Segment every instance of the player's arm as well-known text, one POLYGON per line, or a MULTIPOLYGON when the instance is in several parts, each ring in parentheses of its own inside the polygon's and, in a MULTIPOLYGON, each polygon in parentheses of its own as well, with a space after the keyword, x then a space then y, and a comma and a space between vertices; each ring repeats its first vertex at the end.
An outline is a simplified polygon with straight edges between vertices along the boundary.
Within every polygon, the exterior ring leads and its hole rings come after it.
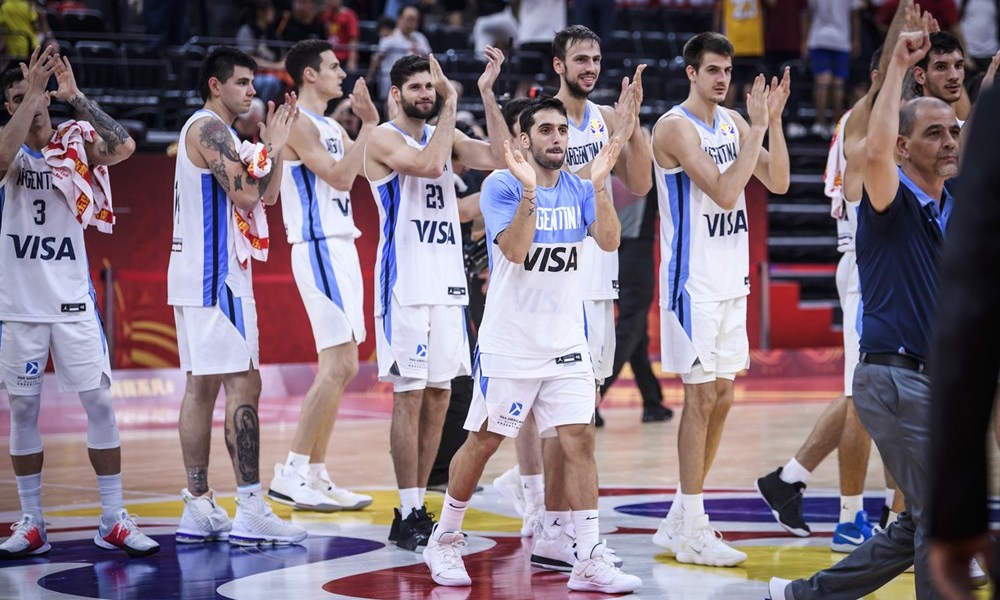
MULTIPOLYGON (((18 104, 8 123, 0 131, 0 177, 5 176, 12 162, 26 139, 32 122, 37 111, 47 109, 48 99, 45 88, 49 78, 54 71, 58 58, 53 56, 51 47, 47 47, 43 51, 39 46, 32 52, 28 65, 19 63, 25 78, 26 88, 24 95, 20 97, 15 96, 6 98, 6 102, 18 104)), ((10 91, 4 90, 5 95, 10 91)))
POLYGON ((606 106, 601 106, 601 111, 609 125, 609 134, 623 141, 617 162, 614 165, 613 171, 631 192, 638 196, 646 195, 652 187, 652 156, 649 139, 645 131, 639 125, 639 112, 643 98, 642 75, 646 65, 641 63, 637 67, 632 82, 628 82, 627 78, 623 79, 622 91, 618 102, 614 109, 606 106))
POLYGON ((497 48, 487 45, 486 52, 487 64, 482 75, 478 81, 478 85, 483 103, 488 136, 494 164, 499 168, 505 167, 504 146, 504 141, 512 139, 493 89, 494 84, 499 76, 504 58, 503 52, 497 48))
POLYGON ((620 244, 621 234, 621 224, 606 186, 611 169, 618 161, 623 146, 619 139, 613 137, 611 143, 605 145, 592 162, 591 172, 594 176, 594 189, 595 219, 588 229, 591 236, 602 250, 609 252, 617 250, 620 244))
MULTIPOLYGON (((790 94, 790 77, 789 70, 787 67, 779 84, 777 77, 773 77, 767 98, 768 110, 768 140, 769 148, 761 148, 754 174, 770 192, 777 194, 787 193, 790 182, 790 161, 782 124, 782 114, 786 101, 790 94)), ((733 115, 742 135, 749 127, 741 115, 732 110, 733 115)))
MULTIPOLYGON (((495 242, 505 257, 513 263, 523 264, 534 238, 537 220, 536 207, 537 190, 536 185, 536 175, 532 167, 525 159, 520 150, 512 150, 509 141, 505 145, 506 160, 511 173, 523 186, 513 217, 504 229, 496 235, 495 242)), ((488 178, 483 191, 484 196, 493 196, 494 188, 492 178, 488 178)), ((502 204, 507 198, 491 198, 490 203, 502 204)))
POLYGON ((925 31, 902 33, 892 52, 882 91, 876 100, 872 110, 865 147, 866 161, 863 185, 876 212, 882 213, 889 209, 898 191, 899 179, 895 157, 895 149, 899 132, 899 116, 903 83, 906 71, 920 60, 930 48, 929 34, 925 31))
POLYGON ((363 166, 365 145, 378 122, 378 112, 370 98, 363 78, 359 78, 351 95, 352 109, 361 120, 362 124, 356 141, 352 143, 344 127, 337 124, 341 131, 345 151, 341 160, 335 160, 320 141, 317 128, 311 119, 299 119, 292 125, 287 144, 299 157, 308 169, 336 190, 350 191, 358 174, 363 166))
POLYGON ((455 159, 471 169, 487 171, 504 167, 504 162, 497 162, 494 153, 492 138, 494 132, 490 131, 491 142, 486 142, 469 137, 460 131, 455 130, 454 137, 455 159))
POLYGON ((482 213, 480 207, 480 202, 481 192, 477 192, 463 197, 459 198, 457 202, 460 222, 464 223, 482 218, 482 213))
POLYGON ((80 119, 91 123, 97 134, 95 141, 84 144, 90 165, 113 165, 125 160, 135 151, 136 146, 135 142, 121 124, 112 118, 79 90, 68 57, 56 58, 55 73, 58 87, 52 96, 71 104, 80 119))

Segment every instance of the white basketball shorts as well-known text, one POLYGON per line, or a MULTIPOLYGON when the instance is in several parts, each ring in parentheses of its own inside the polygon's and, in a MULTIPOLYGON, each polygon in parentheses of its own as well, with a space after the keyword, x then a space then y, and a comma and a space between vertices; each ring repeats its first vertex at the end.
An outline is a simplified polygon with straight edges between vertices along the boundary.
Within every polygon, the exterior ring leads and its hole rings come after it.
POLYGON ((746 326, 747 313, 746 296, 720 301, 692 302, 686 306, 690 314, 661 309, 661 360, 664 371, 681 375, 682 381, 688 384, 708 383, 718 378, 734 379, 736 373, 749 367, 749 343, 746 326))
POLYGON ((363 284, 359 258, 353 238, 329 238, 293 244, 291 252, 292 272, 309 318, 318 351, 355 340, 360 345, 366 337, 363 303, 363 284))
POLYGON ((861 295, 859 285, 859 277, 855 252, 851 251, 843 253, 838 265, 836 275, 836 283, 843 315, 844 369, 844 392, 846 396, 853 396, 853 378, 855 369, 859 361, 860 347, 860 321, 861 295))
POLYGON ((395 392, 415 391, 429 387, 450 390, 450 382, 454 377, 471 374, 471 363, 465 316, 465 307, 458 305, 425 305, 401 306, 393 294, 389 309, 384 316, 375 318, 376 350, 380 381, 393 383, 395 392))
POLYGON ((207 307, 175 306, 174 310, 181 369, 196 376, 238 373, 259 368, 258 327, 255 300, 251 297, 234 297, 227 288, 221 294, 217 306, 207 307))
POLYGON ((590 423, 594 416, 595 408, 595 391, 592 376, 585 372, 557 377, 514 379, 485 376, 480 368, 476 373, 473 397, 465 424, 466 430, 479 431, 485 421, 488 431, 511 437, 516 437, 529 411, 533 411, 538 428, 540 437, 554 437, 558 426, 590 423))
POLYGON ((616 344, 616 338, 613 300, 584 300, 584 307, 586 334, 592 360, 595 380, 599 386, 612 374, 616 344))
POLYGON ((0 322, 0 387, 6 387, 10 395, 38 395, 41 391, 42 378, 50 351, 53 359, 59 390, 66 392, 80 392, 98 389, 111 382, 111 368, 103 326, 96 313, 94 319, 81 321, 52 323, 0 322))

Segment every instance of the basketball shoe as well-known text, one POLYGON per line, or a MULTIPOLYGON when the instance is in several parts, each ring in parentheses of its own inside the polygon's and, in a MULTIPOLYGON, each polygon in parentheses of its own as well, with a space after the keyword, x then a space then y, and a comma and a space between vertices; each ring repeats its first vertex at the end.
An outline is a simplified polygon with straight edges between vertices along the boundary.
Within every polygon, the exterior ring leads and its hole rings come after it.
POLYGON ((526 512, 526 501, 520 474, 519 466, 515 465, 514 467, 506 471, 498 477, 493 480, 493 484, 497 492, 506 499, 511 502, 519 516, 524 516, 526 512))
POLYGON ((606 550, 606 545, 602 542, 591 549, 588 558, 577 560, 574 565, 567 585, 571 590, 580 591, 609 593, 613 594, 633 592, 643 586, 640 578, 626 573, 616 566, 606 550))
POLYGON ((118 514, 114 515, 113 520, 108 520, 102 515, 99 523, 98 532, 94 539, 94 543, 98 546, 105 549, 122 549, 133 557, 140 557, 154 554, 160 550, 160 545, 154 540, 142 533, 139 529, 133 518, 126 510, 122 509, 118 514))
POLYGON ((536 533, 533 539, 532 553, 530 559, 532 565, 542 569, 564 572, 571 572, 577 560, 575 539, 563 530, 559 531, 557 535, 551 536, 543 529, 536 533))
POLYGON ((214 489, 210 490, 206 495, 195 496, 186 489, 181 491, 184 504, 184 509, 175 536, 176 543, 199 543, 228 540, 232 525, 226 510, 216 504, 214 489))
POLYGON ((854 522, 849 522, 839 523, 836 527, 832 538, 831 547, 832 551, 840 553, 849 553, 869 539, 877 530, 868 522, 868 514, 864 509, 856 513, 854 522))
POLYGON ((811 530, 809 526, 804 520, 802 512, 802 498, 806 484, 800 482, 792 483, 787 483, 780 479, 781 470, 780 466, 777 470, 755 481, 755 488, 770 508, 773 516, 782 528, 796 536, 805 537, 811 535, 811 530))
POLYGON ((50 551, 52 547, 48 544, 44 521, 37 520, 33 515, 25 514, 20 521, 10 526, 12 532, 11 536, 0 545, 0 559, 17 559, 25 557, 44 554, 50 551))
POLYGON ((471 580, 466 570, 462 556, 463 551, 467 544, 465 534, 460 532, 447 532, 442 534, 439 540, 434 540, 433 532, 423 551, 423 558, 430 570, 433 580, 440 585, 449 586, 471 586, 471 580))
POLYGON ((229 539, 230 544, 245 546, 253 546, 263 544, 283 545, 301 542, 308 536, 305 529, 296 525, 284 522, 272 512, 270 508, 261 496, 255 493, 243 502, 237 497, 237 509, 229 539))
POLYGON ((407 550, 416 551, 418 547, 426 545, 435 525, 432 513, 428 513, 425 506, 418 509, 412 509, 409 515, 404 520, 398 507, 394 509, 394 519, 390 528, 389 540, 399 547, 407 550))
POLYGON ((351 511, 360 510, 372 504, 373 500, 372 496, 355 493, 346 489, 337 487, 332 481, 327 471, 324 467, 319 473, 312 477, 309 482, 310 486, 315 490, 319 492, 338 505, 340 510, 351 511))
POLYGON ((723 542, 721 533, 711 527, 707 513, 697 517, 693 527, 689 530, 685 528, 677 540, 676 558, 679 563, 698 564, 707 566, 726 567, 736 566, 748 559, 746 554, 729 546, 723 542))
POLYGON ((341 510, 341 505, 313 486, 308 471, 308 465, 303 465, 298 468, 294 468, 278 463, 274 469, 274 476, 267 492, 268 498, 281 504, 291 506, 295 509, 327 513, 341 510))
POLYGON ((677 541, 683 530, 683 510, 677 510, 673 514, 669 513, 660 523, 657 530, 652 539, 653 543, 671 553, 676 554, 677 550, 677 541))

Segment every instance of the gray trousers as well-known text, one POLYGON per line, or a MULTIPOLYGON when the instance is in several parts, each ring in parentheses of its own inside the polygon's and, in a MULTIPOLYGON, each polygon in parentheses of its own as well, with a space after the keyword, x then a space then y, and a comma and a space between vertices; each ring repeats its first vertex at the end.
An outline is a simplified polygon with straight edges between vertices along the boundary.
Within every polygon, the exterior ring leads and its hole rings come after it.
POLYGON ((877 446, 885 465, 906 497, 906 509, 884 533, 875 535, 834 566, 817 573, 807 580, 795 580, 786 589, 786 600, 822 599, 827 600, 856 600, 882 587, 915 563, 915 591, 917 600, 927 600, 941 598, 931 579, 928 563, 929 540, 925 509, 928 498, 930 429, 930 378, 909 369, 859 363, 855 372, 853 386, 853 400, 859 416, 877 446))

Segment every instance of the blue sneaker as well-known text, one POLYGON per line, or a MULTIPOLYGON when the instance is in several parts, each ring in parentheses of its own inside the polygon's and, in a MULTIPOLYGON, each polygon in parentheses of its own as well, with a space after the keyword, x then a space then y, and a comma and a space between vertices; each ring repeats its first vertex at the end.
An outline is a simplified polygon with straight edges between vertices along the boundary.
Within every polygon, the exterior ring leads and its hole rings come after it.
POLYGON ((876 530, 869 522, 867 512, 863 510, 857 512, 854 522, 848 522, 840 523, 836 526, 832 540, 831 548, 834 552, 845 553, 849 553, 872 537, 876 530))

